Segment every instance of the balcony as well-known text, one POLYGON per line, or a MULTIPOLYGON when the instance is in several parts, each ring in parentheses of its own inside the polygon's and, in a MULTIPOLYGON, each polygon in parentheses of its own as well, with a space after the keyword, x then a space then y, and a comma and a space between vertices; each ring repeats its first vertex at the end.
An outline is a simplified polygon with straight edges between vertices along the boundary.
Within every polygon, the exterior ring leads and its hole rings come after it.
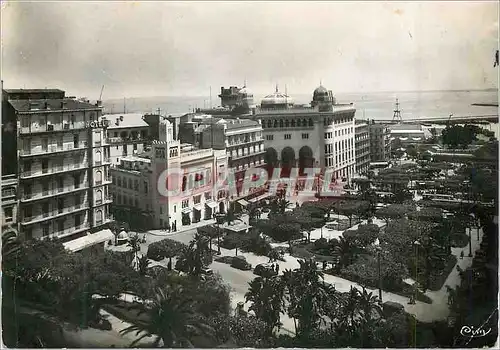
POLYGON ((31 149, 24 149, 20 150, 20 157, 32 157, 40 155, 58 155, 62 153, 71 152, 76 152, 83 151, 87 149, 87 142, 85 141, 81 142, 75 146, 73 143, 67 143, 63 145, 50 145, 46 148, 43 148, 39 151, 35 151, 31 149))
POLYGON ((87 129, 86 123, 82 121, 71 123, 64 122, 60 123, 48 124, 37 127, 33 125, 19 127, 20 134, 37 134, 50 133, 67 132, 71 132, 76 130, 80 130, 87 129))
POLYGON ((89 208, 88 203, 81 203, 81 204, 54 210, 42 213, 37 215, 33 215, 29 217, 24 216, 20 225, 29 225, 42 222, 48 220, 53 220, 66 215, 80 211, 85 210, 89 208))
POLYGON ((97 199, 96 198, 94 207, 96 206, 100 206, 106 204, 111 204, 113 201, 111 196, 107 196, 103 198, 105 199, 97 199))
POLYGON ((36 177, 40 177, 67 172, 72 171, 85 170, 88 166, 87 162, 82 162, 80 163, 69 164, 62 166, 54 166, 47 168, 43 168, 39 170, 33 170, 23 171, 20 175, 20 179, 27 179, 36 177))
POLYGON ((126 143, 127 144, 140 143, 144 143, 150 140, 146 137, 135 137, 137 138, 129 137, 124 137, 126 138, 120 137, 109 137, 105 140, 110 144, 122 144, 126 143))
POLYGON ((21 197, 21 202, 28 202, 35 201, 48 198, 59 195, 64 195, 69 194, 88 189, 88 185, 81 185, 77 186, 72 186, 60 187, 49 190, 44 190, 40 192, 34 192, 23 194, 21 197))
POLYGON ((44 237, 41 239, 44 239, 48 237, 51 238, 61 238, 69 236, 80 232, 86 230, 90 228, 90 224, 89 223, 85 223, 77 226, 72 227, 59 231, 54 232, 53 234, 44 237))

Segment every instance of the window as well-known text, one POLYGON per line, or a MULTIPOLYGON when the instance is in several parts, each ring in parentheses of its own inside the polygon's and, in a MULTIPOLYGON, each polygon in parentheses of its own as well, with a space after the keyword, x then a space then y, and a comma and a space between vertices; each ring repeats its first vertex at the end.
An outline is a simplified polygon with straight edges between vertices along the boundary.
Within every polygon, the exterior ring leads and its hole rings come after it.
POLYGON ((271 141, 275 138, 273 136, 275 135, 266 135, 266 139, 267 141, 271 141))
POLYGON ((23 117, 22 120, 22 125, 23 129, 25 127, 29 127, 30 120, 29 117, 23 117))
POLYGON ((212 198, 212 193, 210 192, 205 192, 205 200, 211 200, 212 198))
POLYGON ((75 224, 75 228, 78 229, 80 228, 81 223, 81 219, 79 214, 77 214, 77 216, 76 214, 74 218, 75 224))
POLYGON ((164 214, 163 213, 163 208, 164 207, 160 206, 160 215, 164 214))
POLYGON ((117 186, 121 186, 120 187, 122 186, 122 181, 120 180, 122 180, 120 176, 117 176, 117 186))
POLYGON ((302 135, 302 139, 309 139, 309 134, 307 133, 303 133, 302 135))
POLYGON ((133 189, 133 186, 132 179, 128 179, 128 187, 129 189, 133 189))
POLYGON ((194 204, 199 204, 201 201, 201 195, 197 195, 199 196, 193 197, 194 204))
POLYGON ((59 220, 58 223, 58 232, 63 232, 64 230, 64 220, 59 220))
POLYGON ((284 137, 285 140, 290 140, 291 138, 291 134, 285 134, 284 137))
POLYGON ((45 237, 49 235, 49 224, 45 224, 42 226, 43 230, 43 236, 45 237))
POLYGON ((133 150, 137 150, 137 144, 133 144, 133 150))
POLYGON ((78 148, 79 146, 79 136, 78 134, 74 134, 73 139, 74 144, 74 148, 78 148))
POLYGON ((5 207, 4 210, 4 214, 5 222, 12 222, 13 220, 13 207, 5 207))
POLYGON ((11 188, 13 187, 9 188, 2 189, 2 197, 6 197, 15 195, 15 188, 11 188))
POLYGON ((148 184, 145 180, 144 182, 144 188, 146 195, 148 192, 148 184))
POLYGON ((189 206, 189 199, 185 199, 187 200, 183 200, 182 203, 182 208, 185 209, 183 208, 188 208, 189 206))

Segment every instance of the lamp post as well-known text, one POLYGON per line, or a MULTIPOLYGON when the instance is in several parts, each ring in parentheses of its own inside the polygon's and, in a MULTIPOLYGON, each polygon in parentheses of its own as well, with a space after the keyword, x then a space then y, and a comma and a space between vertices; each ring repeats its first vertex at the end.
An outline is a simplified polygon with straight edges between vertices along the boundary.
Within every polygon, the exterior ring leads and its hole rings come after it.
POLYGON ((377 245, 377 255, 378 271, 379 289, 379 295, 380 303, 382 303, 382 287, 381 268, 381 249, 380 245, 377 245))
POLYGON ((417 294, 418 278, 418 246, 420 246, 420 243, 417 239, 414 243, 415 249, 415 281, 414 294, 414 298, 413 303, 417 302, 416 301, 417 294))

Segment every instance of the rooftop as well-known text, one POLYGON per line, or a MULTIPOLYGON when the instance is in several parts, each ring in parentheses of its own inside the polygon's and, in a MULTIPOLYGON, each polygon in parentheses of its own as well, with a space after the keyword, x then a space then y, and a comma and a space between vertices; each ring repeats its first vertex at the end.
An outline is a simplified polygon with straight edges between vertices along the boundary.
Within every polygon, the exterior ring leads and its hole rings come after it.
POLYGON ((51 93, 64 93, 65 91, 58 89, 4 89, 5 92, 10 94, 27 93, 27 94, 32 93, 42 93, 46 92, 51 93))
POLYGON ((87 109, 100 110, 101 108, 88 102, 84 102, 69 98, 63 99, 51 99, 29 100, 9 100, 10 105, 18 112, 25 112, 45 110, 70 110, 87 109))
POLYGON ((228 130, 241 128, 253 126, 260 126, 259 122, 253 120, 247 119, 231 119, 229 120, 223 120, 222 122, 226 125, 228 130))
POLYGON ((149 127, 149 124, 143 120, 143 114, 139 113, 130 113, 126 114, 108 114, 101 116, 104 118, 110 120, 110 125, 108 129, 137 128, 142 127, 149 127))

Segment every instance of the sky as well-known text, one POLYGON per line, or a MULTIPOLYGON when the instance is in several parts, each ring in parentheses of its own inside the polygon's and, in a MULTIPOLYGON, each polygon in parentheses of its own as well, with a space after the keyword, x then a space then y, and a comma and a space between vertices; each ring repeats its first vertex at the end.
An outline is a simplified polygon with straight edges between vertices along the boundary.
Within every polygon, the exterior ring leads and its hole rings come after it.
POLYGON ((498 47, 498 28, 499 1, 439 2, 199 2, 2 2, 2 77, 5 88, 61 88, 74 95, 97 99, 104 84, 103 99, 127 97, 168 96, 208 96, 211 86, 214 97, 223 86, 246 84, 255 94, 272 93, 277 84, 291 95, 309 93, 320 84, 338 93, 360 92, 474 89, 498 88, 498 68, 493 68, 494 54, 498 47))

